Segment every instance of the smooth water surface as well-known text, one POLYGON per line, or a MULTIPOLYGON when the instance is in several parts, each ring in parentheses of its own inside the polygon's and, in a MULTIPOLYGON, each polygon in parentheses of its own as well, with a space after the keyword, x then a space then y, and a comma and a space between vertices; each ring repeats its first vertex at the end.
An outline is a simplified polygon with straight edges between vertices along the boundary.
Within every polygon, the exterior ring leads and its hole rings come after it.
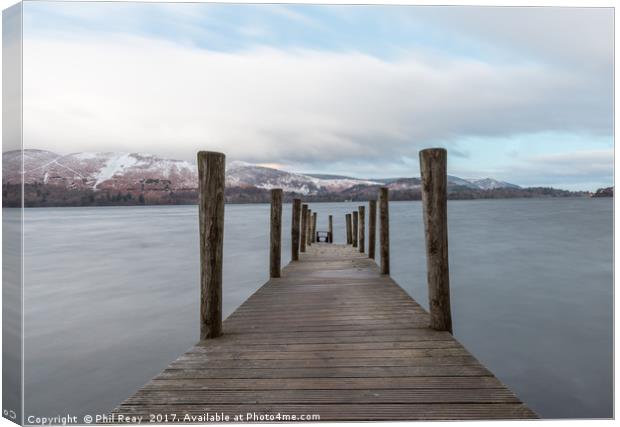
MULTIPOLYGON (((163 206, 153 207, 43 208, 25 210, 25 372, 26 415, 51 416, 66 413, 76 415, 106 413, 163 369, 198 340, 198 226, 196 206, 163 206)), ((542 417, 612 417, 612 238, 613 204, 611 199, 510 199, 449 202, 450 268, 454 334, 481 361, 542 417)), ((269 205, 227 205, 225 222, 224 315, 228 315, 268 278, 269 205)), ((390 235, 393 278, 413 297, 427 308, 423 233, 420 202, 394 202, 390 204, 390 235)), ((319 217, 318 230, 326 230, 327 214, 334 214, 335 243, 344 242, 344 215, 360 203, 324 203, 310 205, 319 217)), ((290 205, 284 205, 283 266, 290 261, 290 205)))

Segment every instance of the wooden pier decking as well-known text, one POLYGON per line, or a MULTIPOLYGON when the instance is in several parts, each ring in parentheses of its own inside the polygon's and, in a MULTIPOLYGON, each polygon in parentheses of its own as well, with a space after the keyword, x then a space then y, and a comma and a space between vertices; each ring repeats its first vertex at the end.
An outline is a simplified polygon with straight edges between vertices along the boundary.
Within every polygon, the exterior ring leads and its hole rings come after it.
POLYGON ((315 243, 284 269, 280 278, 272 278, 224 321, 222 336, 200 342, 113 411, 114 415, 143 416, 142 422, 148 422, 150 414, 168 415, 167 421, 186 422, 185 415, 228 414, 231 418, 249 413, 290 416, 320 415, 320 420, 442 420, 465 419, 517 419, 536 418, 535 414, 470 354, 450 333, 429 329, 429 314, 387 275, 382 274, 374 261, 352 246, 315 243))

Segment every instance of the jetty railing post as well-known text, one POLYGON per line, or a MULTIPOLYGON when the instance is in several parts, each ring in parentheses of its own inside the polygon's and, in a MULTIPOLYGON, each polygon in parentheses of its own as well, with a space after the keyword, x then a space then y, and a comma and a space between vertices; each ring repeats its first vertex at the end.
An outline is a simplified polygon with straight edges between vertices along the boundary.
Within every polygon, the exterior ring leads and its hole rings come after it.
POLYGON ((300 248, 300 252, 305 252, 306 250, 307 230, 308 204, 303 204, 302 207, 301 225, 300 248))
POLYGON ((307 223, 306 240, 306 244, 307 246, 311 246, 312 240, 312 210, 308 208, 307 219, 307 223))
POLYGON ((359 211, 359 237, 358 242, 359 250, 360 254, 365 252, 365 206, 360 206, 358 207, 359 211))
POLYGON ((291 259, 296 262, 299 258, 300 234, 300 225, 301 203, 301 199, 293 199, 292 210, 291 235, 291 259))
POLYGON ((279 278, 281 275, 281 240, 282 218, 282 189, 271 189, 271 204, 270 227, 270 278, 279 278))
POLYGON ((376 200, 369 200, 369 222, 368 226, 369 232, 368 251, 368 255, 370 259, 375 259, 376 235, 376 204, 377 206, 376 200))
POLYGON ((427 278, 429 294, 430 324, 431 329, 452 332, 449 280, 448 247, 447 202, 447 153, 444 148, 423 149, 419 154, 421 178, 422 199, 427 259, 427 278))
POLYGON ((217 152, 200 151, 197 155, 199 187, 199 216, 200 252, 200 339, 203 340, 220 336, 222 332, 222 283, 223 261, 224 209, 225 197, 224 193, 225 177, 225 155, 217 152))
POLYGON ((334 216, 330 215, 328 217, 328 243, 333 243, 333 217, 334 216))
POLYGON ((384 187, 380 189, 379 207, 380 225, 380 245, 381 267, 381 274, 390 274, 389 243, 389 206, 388 202, 389 198, 388 188, 384 187))
POLYGON ((317 212, 313 212, 312 229, 312 242, 315 243, 317 242, 316 235, 317 214, 317 212))
POLYGON ((345 214, 346 230, 346 242, 349 246, 350 245, 352 244, 352 218, 351 214, 345 214))
POLYGON ((352 214, 353 222, 352 227, 353 247, 358 247, 358 213, 359 212, 355 211, 352 214))

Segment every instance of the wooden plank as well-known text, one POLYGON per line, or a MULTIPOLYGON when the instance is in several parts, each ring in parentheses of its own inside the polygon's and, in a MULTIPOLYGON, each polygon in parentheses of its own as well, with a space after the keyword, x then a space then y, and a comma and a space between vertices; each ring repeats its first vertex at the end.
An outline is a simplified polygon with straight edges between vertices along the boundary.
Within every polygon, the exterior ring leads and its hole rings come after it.
POLYGON ((388 383, 385 378, 284 378, 262 379, 234 379, 228 378, 206 379, 174 379, 157 377, 143 388, 148 389, 173 389, 196 390, 269 390, 292 389, 320 389, 331 390, 388 388, 393 389, 409 388, 438 389, 473 389, 486 388, 501 389, 506 388, 493 376, 472 376, 466 377, 450 376, 434 377, 400 377, 390 378, 388 383))
POLYGON ((399 358, 343 358, 320 359, 316 358, 279 360, 267 359, 217 359, 205 358, 202 354, 196 353, 194 354, 186 354, 168 366, 173 369, 182 369, 186 367, 199 369, 216 368, 296 368, 343 367, 384 366, 411 366, 474 365, 480 365, 471 355, 438 357, 434 356, 399 358))
MULTIPOLYGON (((418 339, 429 340, 442 340, 443 336, 428 336, 424 334, 416 334, 415 332, 425 333, 427 329, 422 328, 420 329, 401 330, 400 334, 398 330, 379 330, 373 335, 364 332, 356 331, 337 331, 329 334, 312 332, 296 333, 252 334, 254 335, 244 337, 243 342, 240 342, 235 339, 232 343, 238 343, 240 347, 249 348, 258 345, 287 344, 334 344, 357 343, 382 343, 391 345, 395 345, 400 342, 405 342, 418 339)), ((226 334, 227 338, 236 338, 236 335, 230 334, 226 334)))
POLYGON ((338 350, 320 351, 246 351, 219 352, 209 350, 202 347, 195 347, 187 353, 199 353, 208 355, 209 359, 224 359, 232 357, 239 359, 269 359, 273 360, 290 359, 319 358, 345 358, 349 359, 353 357, 376 358, 395 358, 441 356, 463 356, 469 354, 465 349, 458 347, 449 348, 399 349, 396 350, 388 349, 357 351, 338 350))
POLYGON ((197 346, 193 349, 203 352, 215 352, 232 350, 285 352, 290 351, 340 351, 344 350, 348 351, 367 350, 387 350, 402 349, 455 348, 464 349, 459 343, 453 340, 430 340, 426 341, 409 341, 387 342, 347 343, 310 343, 296 344, 292 343, 280 344, 256 344, 249 346, 236 341, 231 344, 227 344, 212 346, 197 346))
POLYGON ((181 392, 162 390, 143 390, 137 393, 126 401, 125 405, 184 405, 203 404, 207 401, 211 404, 295 404, 328 403, 332 404, 353 402, 360 403, 473 403, 485 402, 490 403, 519 403, 518 399, 509 390, 481 389, 454 389, 450 390, 434 389, 370 389, 368 390, 343 390, 336 394, 328 393, 324 390, 272 390, 266 391, 248 390, 209 390, 186 392, 181 392))
POLYGON ((206 413, 263 416, 317 414, 324 421, 499 419, 536 418, 535 414, 524 405, 448 332, 429 329, 429 314, 373 262, 351 246, 317 243, 305 248, 298 260, 282 269, 280 278, 268 281, 223 322, 223 336, 201 341, 172 363, 159 375, 115 409, 114 415, 147 417, 141 422, 149 422, 149 414, 195 416, 194 422, 206 422, 198 418, 206 413))
POLYGON ((486 368, 479 366, 431 366, 361 367, 304 368, 248 369, 228 369, 224 368, 214 369, 173 369, 169 368, 160 374, 159 378, 172 378, 176 379, 183 378, 363 378, 374 377, 389 378, 407 376, 411 377, 442 376, 490 376, 491 374, 486 368))

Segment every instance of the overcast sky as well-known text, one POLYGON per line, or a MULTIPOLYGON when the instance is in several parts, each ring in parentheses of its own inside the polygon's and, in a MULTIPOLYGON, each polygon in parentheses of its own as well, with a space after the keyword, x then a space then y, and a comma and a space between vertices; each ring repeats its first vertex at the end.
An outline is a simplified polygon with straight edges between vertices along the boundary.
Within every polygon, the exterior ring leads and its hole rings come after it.
POLYGON ((417 150, 437 145, 449 149, 449 173, 466 178, 492 177, 524 185, 549 185, 561 188, 590 190, 613 184, 613 13, 611 9, 267 5, 25 2, 24 7, 24 146, 66 153, 81 151, 126 151, 151 153, 171 158, 193 160, 198 149, 225 151, 229 159, 274 165, 293 171, 341 174, 371 178, 419 175, 417 150))

